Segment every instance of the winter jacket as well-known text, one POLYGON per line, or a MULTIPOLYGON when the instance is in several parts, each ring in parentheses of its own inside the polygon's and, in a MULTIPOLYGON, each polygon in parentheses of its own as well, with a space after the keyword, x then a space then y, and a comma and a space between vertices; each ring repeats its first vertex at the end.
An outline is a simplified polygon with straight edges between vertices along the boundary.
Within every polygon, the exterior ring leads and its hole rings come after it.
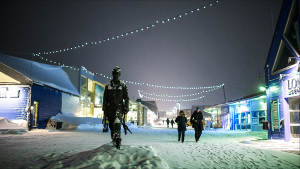
POLYGON ((191 117, 190 121, 195 129, 196 125, 198 127, 202 127, 203 129, 202 119, 203 121, 203 115, 201 111, 200 112, 194 111, 191 117), (197 123, 196 121, 197 119, 197 123))
POLYGON ((175 122, 176 122, 178 126, 178 130, 183 131, 187 130, 186 129, 187 118, 183 116, 177 116, 176 120, 175 118, 175 122))
POLYGON ((120 80, 115 84, 114 83, 112 79, 105 87, 104 93, 103 96, 103 105, 102 109, 104 112, 105 116, 106 116, 109 118, 115 118, 116 114, 116 111, 121 111, 121 113, 127 113, 129 109, 129 100, 127 87, 124 82, 120 80))
POLYGON ((175 123, 173 119, 172 119, 170 123, 173 125, 175 123))

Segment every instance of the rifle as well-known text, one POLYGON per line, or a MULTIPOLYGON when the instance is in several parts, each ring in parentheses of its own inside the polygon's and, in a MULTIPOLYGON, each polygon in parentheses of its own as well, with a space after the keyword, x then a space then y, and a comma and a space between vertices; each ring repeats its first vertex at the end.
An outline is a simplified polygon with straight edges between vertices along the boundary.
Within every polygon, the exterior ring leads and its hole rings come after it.
POLYGON ((124 113, 121 121, 122 127, 123 125, 125 135, 127 135, 127 131, 128 131, 132 134, 131 130, 129 129, 125 122, 125 115, 124 113))
POLYGON ((102 122, 103 124, 103 132, 108 132, 108 130, 106 126, 106 121, 107 117, 104 115, 102 122))

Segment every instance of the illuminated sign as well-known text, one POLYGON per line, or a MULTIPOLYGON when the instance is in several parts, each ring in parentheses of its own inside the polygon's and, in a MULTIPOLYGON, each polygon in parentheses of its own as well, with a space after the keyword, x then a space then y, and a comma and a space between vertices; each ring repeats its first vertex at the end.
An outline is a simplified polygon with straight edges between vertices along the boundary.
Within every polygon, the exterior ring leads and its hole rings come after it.
POLYGON ((284 85, 286 90, 286 97, 287 97, 299 96, 300 94, 300 75, 299 73, 297 74, 291 78, 288 79, 284 81, 284 85))

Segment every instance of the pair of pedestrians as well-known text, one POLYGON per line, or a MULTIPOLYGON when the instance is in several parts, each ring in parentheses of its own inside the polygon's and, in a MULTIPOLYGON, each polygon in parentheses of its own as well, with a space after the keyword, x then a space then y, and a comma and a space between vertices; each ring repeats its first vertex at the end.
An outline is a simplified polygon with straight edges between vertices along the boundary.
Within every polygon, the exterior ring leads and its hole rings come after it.
MULTIPOLYGON (((199 108, 197 108, 196 111, 194 111, 191 117, 190 121, 192 124, 193 129, 194 127, 195 133, 195 141, 198 142, 200 137, 202 134, 203 126, 202 122, 203 118, 203 115, 199 108)), ((178 125, 178 141, 182 140, 181 141, 182 143, 184 142, 185 132, 186 131, 187 119, 183 111, 179 111, 179 117, 178 115, 175 121, 178 125)))

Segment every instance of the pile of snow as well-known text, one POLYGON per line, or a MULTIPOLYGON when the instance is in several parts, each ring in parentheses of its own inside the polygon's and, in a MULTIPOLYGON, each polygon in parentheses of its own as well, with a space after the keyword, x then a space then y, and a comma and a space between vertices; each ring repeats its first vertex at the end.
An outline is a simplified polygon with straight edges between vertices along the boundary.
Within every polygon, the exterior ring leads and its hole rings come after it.
POLYGON ((27 122, 24 120, 14 120, 10 121, 6 118, 2 117, 0 117, 0 134, 23 134, 27 132, 26 125, 27 127, 27 122))
POLYGON ((50 118, 59 122, 64 122, 72 125, 89 124, 102 124, 102 119, 98 118, 86 117, 79 117, 63 115, 63 114, 60 113, 55 116, 53 116, 50 118))
POLYGON ((51 119, 59 122, 63 122, 62 124, 62 128, 60 129, 74 129, 85 130, 95 131, 99 130, 103 128, 102 121, 103 120, 99 118, 85 117, 79 117, 63 115, 63 114, 60 113, 55 116, 52 116, 51 119))
POLYGON ((120 150, 117 149, 110 144, 105 144, 100 147, 87 151, 82 152, 68 156, 62 156, 56 159, 48 160, 44 158, 39 160, 37 164, 41 164, 32 168, 42 168, 46 169, 57 168, 55 169, 62 168, 88 168, 95 169, 93 168, 110 169, 112 168, 117 169, 126 168, 135 169, 133 168, 140 169, 160 169, 158 168, 168 169, 169 168, 166 162, 159 158, 150 146, 136 146, 122 145, 120 150))
POLYGON ((25 120, 14 120, 10 121, 6 118, 2 117, 0 117, 0 129, 26 129, 27 123, 27 121, 25 120))
POLYGON ((103 124, 81 124, 77 126, 77 130, 84 131, 102 131, 103 127, 103 124))

